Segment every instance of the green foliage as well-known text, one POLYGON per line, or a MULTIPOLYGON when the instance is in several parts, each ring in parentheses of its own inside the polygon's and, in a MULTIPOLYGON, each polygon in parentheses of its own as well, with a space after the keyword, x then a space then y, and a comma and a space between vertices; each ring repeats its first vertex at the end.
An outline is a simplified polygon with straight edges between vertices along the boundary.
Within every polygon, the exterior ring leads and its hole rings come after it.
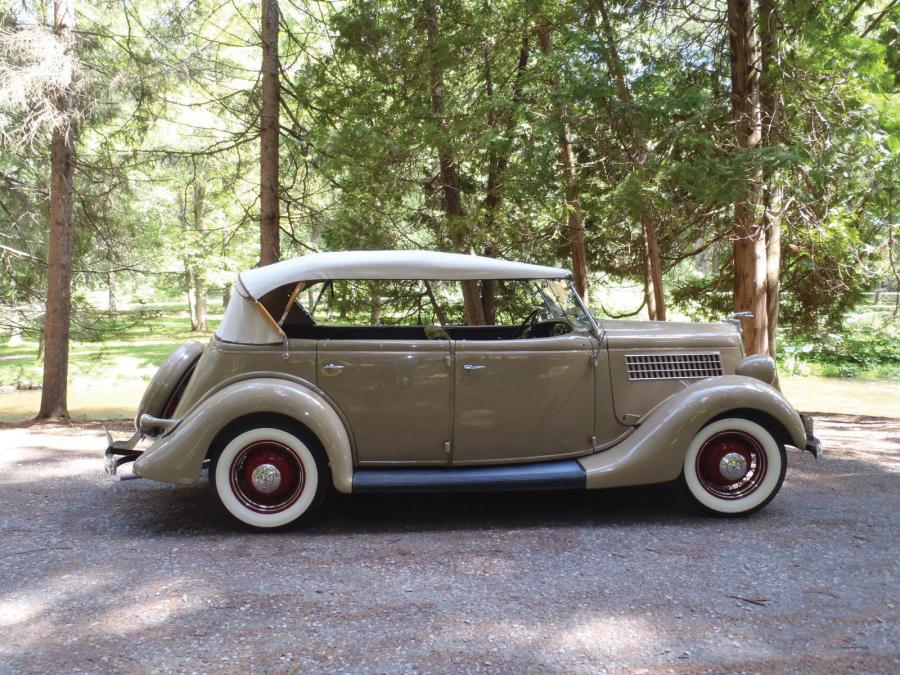
MULTIPOLYGON (((593 283, 644 283, 643 220, 657 225, 669 301, 690 317, 718 319, 731 311, 733 203, 749 176, 760 170, 784 188, 781 328, 789 345, 811 345, 817 364, 863 352, 881 339, 846 322, 867 291, 896 284, 897 237, 892 232, 900 183, 899 17, 894 11, 864 37, 863 12, 846 22, 847 3, 834 0, 777 3, 777 66, 771 74, 781 107, 774 144, 749 151, 734 146, 726 33, 721 8, 695 3, 608 3, 614 44, 604 38, 596 2, 555 3, 538 0, 419 2, 412 0, 282 3, 281 211, 284 257, 316 250, 374 248, 456 249, 569 266, 567 190, 578 192, 593 283), (453 155, 464 216, 447 217, 439 150, 453 155), (570 186, 560 168, 560 137, 568 126, 575 156, 570 186), (608 66, 612 48, 623 65, 629 96, 623 100, 608 66), (434 111, 438 72, 444 114, 434 111), (546 54, 539 45, 538 28, 550 37, 546 54), (846 331, 852 346, 834 341, 846 331)), ((96 309, 112 275, 124 294, 184 301, 188 274, 217 289, 258 260, 258 13, 255 6, 149 0, 121 5, 102 0, 78 0, 82 104, 76 179, 76 335, 121 335, 122 326, 96 309)), ((0 149, 0 324, 36 337, 41 329, 47 240, 48 154, 44 144, 0 149)), ((21 6, 45 16, 50 3, 30 0, 21 6)), ((3 4, 0 26, 16 26, 16 15, 3 4)), ((894 358, 874 346, 872 360, 894 358)))
POLYGON ((894 319, 892 306, 882 305, 878 307, 867 306, 850 317, 840 332, 833 332, 808 340, 793 339, 781 343, 779 347, 779 361, 788 373, 805 371, 832 377, 865 377, 873 379, 887 379, 900 377, 900 324, 894 319))

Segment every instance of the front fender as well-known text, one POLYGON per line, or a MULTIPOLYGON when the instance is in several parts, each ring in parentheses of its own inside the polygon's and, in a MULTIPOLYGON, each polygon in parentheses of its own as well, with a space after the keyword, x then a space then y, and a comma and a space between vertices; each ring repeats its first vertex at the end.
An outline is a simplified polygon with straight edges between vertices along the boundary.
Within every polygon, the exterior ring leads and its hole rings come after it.
POLYGON ((228 385, 202 401, 170 432, 156 441, 135 461, 134 472, 143 477, 168 483, 193 484, 198 480, 203 463, 213 439, 227 424, 243 416, 262 413, 279 414, 295 419, 309 429, 322 443, 328 458, 334 486, 339 492, 351 492, 353 464, 351 445, 347 430, 338 414, 328 402, 309 388, 291 381, 275 378, 257 378, 228 385))
POLYGON ((619 487, 672 481, 680 475, 685 455, 691 440, 702 427, 713 418, 733 410, 750 410, 763 413, 778 421, 787 432, 789 439, 782 439, 799 448, 806 446, 806 434, 799 414, 777 389, 757 379, 734 375, 705 380, 691 385, 670 397, 648 414, 641 426, 620 443, 605 451, 579 459, 586 473, 586 485, 587 489, 619 487))

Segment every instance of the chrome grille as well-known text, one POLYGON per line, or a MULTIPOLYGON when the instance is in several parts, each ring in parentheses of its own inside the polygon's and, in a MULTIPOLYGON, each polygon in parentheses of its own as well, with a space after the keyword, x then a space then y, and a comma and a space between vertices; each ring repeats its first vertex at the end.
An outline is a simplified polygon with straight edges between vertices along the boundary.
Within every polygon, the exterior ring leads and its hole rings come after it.
POLYGON ((721 360, 719 352, 700 353, 652 354, 626 355, 626 363, 630 380, 694 379, 700 379, 723 375, 721 360))

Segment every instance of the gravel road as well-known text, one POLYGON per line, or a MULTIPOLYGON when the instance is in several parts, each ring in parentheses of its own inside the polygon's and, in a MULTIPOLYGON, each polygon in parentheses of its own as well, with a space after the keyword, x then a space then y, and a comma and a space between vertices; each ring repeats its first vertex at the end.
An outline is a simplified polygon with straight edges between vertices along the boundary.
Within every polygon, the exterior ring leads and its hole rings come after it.
POLYGON ((614 671, 619 672, 900 671, 900 420, 827 416, 816 422, 827 453, 819 464, 808 454, 789 449, 789 470, 782 492, 765 510, 748 519, 722 520, 697 515, 666 486, 592 493, 546 493, 464 496, 334 496, 323 519, 311 530, 259 535, 234 529, 212 504, 206 486, 178 488, 141 480, 116 482, 102 471, 103 432, 97 424, 0 428, 0 672, 116 671, 279 672, 312 671, 614 671))

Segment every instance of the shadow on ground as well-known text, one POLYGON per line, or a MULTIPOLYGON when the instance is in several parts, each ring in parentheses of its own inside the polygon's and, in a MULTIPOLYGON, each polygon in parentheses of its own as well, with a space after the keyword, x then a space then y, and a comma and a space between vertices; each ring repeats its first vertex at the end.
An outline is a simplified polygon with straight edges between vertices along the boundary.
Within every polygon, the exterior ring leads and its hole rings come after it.
POLYGON ((258 534, 240 530, 213 504, 206 485, 174 487, 141 480, 114 482, 101 473, 102 431, 99 425, 0 428, 0 672, 199 670, 203 671, 486 671, 509 670, 844 671, 895 672, 900 671, 898 593, 900 486, 900 421, 828 417, 817 421, 827 454, 819 464, 807 453, 789 450, 789 471, 781 495, 751 519, 719 519, 701 515, 669 485, 588 493, 554 492, 480 494, 332 496, 320 521, 307 529, 258 534))

